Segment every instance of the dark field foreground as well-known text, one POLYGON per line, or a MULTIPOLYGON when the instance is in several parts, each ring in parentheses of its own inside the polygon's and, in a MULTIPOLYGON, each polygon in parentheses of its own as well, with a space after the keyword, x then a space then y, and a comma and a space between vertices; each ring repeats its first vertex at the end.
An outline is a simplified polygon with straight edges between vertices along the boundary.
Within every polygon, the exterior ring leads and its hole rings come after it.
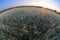
POLYGON ((59 15, 55 12, 48 9, 36 7, 30 7, 32 6, 28 7, 26 6, 24 7, 18 7, 9 9, 4 11, 0 13, 0 40, 60 40, 60 15, 59 15))

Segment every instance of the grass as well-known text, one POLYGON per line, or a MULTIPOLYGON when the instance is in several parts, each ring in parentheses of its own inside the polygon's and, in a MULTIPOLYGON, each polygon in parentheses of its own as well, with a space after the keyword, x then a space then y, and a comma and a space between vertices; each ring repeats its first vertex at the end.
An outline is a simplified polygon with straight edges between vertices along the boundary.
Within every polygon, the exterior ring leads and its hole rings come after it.
POLYGON ((55 39, 59 40, 58 35, 59 37, 60 31, 59 33, 60 28, 57 33, 57 29, 59 28, 57 28, 60 24, 60 17, 57 13, 56 15, 56 12, 51 11, 47 9, 44 11, 43 10, 37 7, 33 7, 29 6, 31 7, 20 7, 22 8, 18 7, 4 11, 5 12, 1 12, 0 21, 0 40, 57 40, 55 39), (42 13, 44 12, 44 16, 42 13), (2 16, 2 14, 3 14, 3 15, 2 16), (57 19, 58 19, 58 20, 57 21, 57 19))

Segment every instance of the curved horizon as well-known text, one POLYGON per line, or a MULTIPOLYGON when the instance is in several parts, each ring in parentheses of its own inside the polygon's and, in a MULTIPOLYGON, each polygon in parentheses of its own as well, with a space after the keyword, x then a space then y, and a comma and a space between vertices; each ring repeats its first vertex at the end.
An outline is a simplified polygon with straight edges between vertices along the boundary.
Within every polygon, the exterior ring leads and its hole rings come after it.
POLYGON ((1 11, 0 12, 1 13, 8 10, 15 8, 24 7, 35 7, 42 8, 42 10, 49 10, 57 13, 60 13, 55 10, 47 8, 41 6, 37 6, 33 5, 35 6, 27 5, 29 6, 25 5, 26 6, 22 5, 19 5, 21 6, 16 6, 5 9, 1 11))

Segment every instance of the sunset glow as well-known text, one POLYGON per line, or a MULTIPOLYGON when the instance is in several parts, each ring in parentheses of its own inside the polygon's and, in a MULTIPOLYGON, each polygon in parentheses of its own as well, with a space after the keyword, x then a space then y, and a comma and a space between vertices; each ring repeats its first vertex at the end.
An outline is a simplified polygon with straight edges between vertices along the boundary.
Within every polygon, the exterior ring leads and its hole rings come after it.
POLYGON ((1 10, 12 7, 19 6, 40 6, 51 9, 55 10, 60 11, 60 7, 59 3, 60 5, 60 0, 12 0, 8 1, 10 0, 6 0, 2 1, 2 0, 0 2, 0 10, 1 10))

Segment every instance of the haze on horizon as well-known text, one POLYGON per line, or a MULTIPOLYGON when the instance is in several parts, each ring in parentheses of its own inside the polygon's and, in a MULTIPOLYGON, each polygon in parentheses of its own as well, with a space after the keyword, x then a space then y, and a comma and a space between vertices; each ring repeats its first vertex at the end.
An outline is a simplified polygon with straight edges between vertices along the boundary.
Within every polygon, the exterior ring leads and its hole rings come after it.
POLYGON ((10 7, 20 6, 23 5, 21 6, 28 5, 37 6, 41 6, 47 8, 59 11, 60 13, 60 0, 0 0, 0 11, 10 7))

